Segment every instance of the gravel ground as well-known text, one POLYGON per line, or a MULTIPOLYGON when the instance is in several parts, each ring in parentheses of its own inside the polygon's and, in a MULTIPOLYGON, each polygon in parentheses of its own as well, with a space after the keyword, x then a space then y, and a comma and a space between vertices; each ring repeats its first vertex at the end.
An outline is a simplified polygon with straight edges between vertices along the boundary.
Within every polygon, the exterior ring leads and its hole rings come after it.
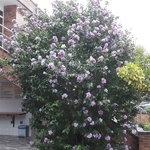
POLYGON ((34 148, 31 148, 29 144, 30 139, 28 138, 20 138, 16 136, 10 136, 4 135, 0 135, 0 150, 38 150, 34 148))

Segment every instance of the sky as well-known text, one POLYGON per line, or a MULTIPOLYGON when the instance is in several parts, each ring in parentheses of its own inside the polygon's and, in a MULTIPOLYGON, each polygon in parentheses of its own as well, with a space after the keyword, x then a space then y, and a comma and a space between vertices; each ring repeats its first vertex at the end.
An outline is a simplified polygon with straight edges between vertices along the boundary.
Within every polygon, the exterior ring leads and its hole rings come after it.
MULTIPOLYGON (((149 8, 150 4, 150 0, 109 0, 109 4, 108 9, 115 15, 120 17, 119 21, 122 25, 124 29, 126 29, 130 30, 133 35, 137 45, 142 45, 146 50, 146 51, 150 52, 150 43, 149 45, 150 39, 149 35, 150 33, 150 10, 149 8)), ((50 13, 51 11, 51 6, 52 0, 34 0, 34 2, 38 4, 38 6, 42 9, 47 9, 50 13)), ((87 0, 78 0, 78 1, 83 3, 84 4, 85 4, 87 0)))

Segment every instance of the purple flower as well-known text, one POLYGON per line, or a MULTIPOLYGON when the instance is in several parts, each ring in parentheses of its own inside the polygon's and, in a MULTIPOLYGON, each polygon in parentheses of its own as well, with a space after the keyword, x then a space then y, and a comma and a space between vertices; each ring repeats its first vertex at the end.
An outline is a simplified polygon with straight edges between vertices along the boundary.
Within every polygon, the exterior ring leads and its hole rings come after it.
POLYGON ((60 50, 58 53, 58 56, 63 57, 65 56, 65 51, 64 50, 60 50))
POLYGON ((40 107, 39 111, 41 112, 42 110, 40 107))
POLYGON ((45 22, 44 24, 43 22, 43 27, 47 27, 48 25, 49 24, 45 22))
POLYGON ((100 89, 102 87, 99 85, 97 85, 97 88, 100 89))
POLYGON ((120 71, 120 67, 118 67, 117 69, 116 67, 116 72, 119 72, 120 71))
POLYGON ((55 84, 50 85, 53 87, 55 87, 55 84))
POLYGON ((90 36, 93 37, 95 37, 95 34, 91 32, 90 31, 90 36))
POLYGON ((123 118, 126 119, 127 119, 127 115, 124 115, 123 118))
POLYGON ((92 133, 91 133, 87 135, 87 138, 92 138, 92 133))
POLYGON ((108 93, 108 89, 106 88, 105 87, 104 92, 108 93))
POLYGON ((75 104, 78 104, 78 100, 76 98, 74 101, 75 104))
POLYGON ((26 100, 27 99, 26 96, 22 96, 24 97, 21 99, 26 100))
POLYGON ((63 42, 66 38, 65 37, 61 37, 61 39, 63 42))
POLYGON ((131 128, 131 125, 129 124, 125 125, 128 127, 126 128, 131 128))
POLYGON ((125 145, 125 150, 129 150, 129 149, 128 145, 125 145))
POLYGON ((83 113, 86 114, 88 113, 88 110, 84 110, 83 113))
POLYGON ((53 133, 52 130, 49 130, 48 133, 50 135, 54 134, 53 133))
POLYGON ((31 50, 31 47, 29 46, 28 45, 27 50, 31 50))
POLYGON ((61 70, 66 71, 66 68, 63 64, 61 67, 61 70))
POLYGON ((66 45, 64 44, 62 44, 61 48, 64 49, 66 48, 66 45))
POLYGON ((20 52, 22 50, 20 48, 16 48, 15 51, 16 52, 20 52))
POLYGON ((42 56, 38 56, 38 60, 42 60, 42 56))
POLYGON ((110 100, 108 98, 107 102, 110 103, 110 100))
POLYGON ((0 69, 0 73, 2 73, 3 69, 1 67, 0 69))
POLYGON ((98 138, 98 134, 93 134, 94 139, 95 138, 98 138))
POLYGON ((101 110, 99 110, 98 113, 99 115, 103 115, 103 111, 101 110))
POLYGON ((90 124, 90 125, 94 125, 95 124, 93 120, 90 124))
POLYGON ((114 32, 112 30, 108 30, 108 33, 111 34, 114 32))
POLYGON ((101 102, 99 102, 99 105, 102 106, 104 104, 101 102))
POLYGON ((35 143, 32 141, 30 141, 29 144, 32 145, 35 143))
POLYGON ((41 62, 42 67, 45 63, 46 59, 42 59, 41 62))
POLYGON ((72 56, 72 53, 68 53, 68 55, 71 59, 72 56))
POLYGON ((55 49, 57 47, 55 43, 53 43, 49 46, 53 49, 55 49))
POLYGON ((48 140, 48 138, 44 138, 44 139, 45 144, 48 140))
POLYGON ((107 149, 110 149, 111 148, 111 144, 109 142, 106 146, 107 149))
POLYGON ((101 78, 102 85, 103 84, 107 83, 106 82, 106 79, 105 78, 101 78))
POLYGON ((68 44, 73 45, 75 44, 75 41, 72 39, 71 38, 68 42, 68 44))
POLYGON ((103 119, 101 118, 98 119, 100 120, 98 121, 103 122, 103 119))
POLYGON ((57 93, 59 91, 57 89, 53 89, 52 91, 53 93, 57 93))
POLYGON ((96 62, 96 60, 91 56, 90 55, 90 60, 94 65, 96 62))
POLYGON ((59 80, 55 79, 54 78, 53 83, 57 83, 58 81, 59 80))
POLYGON ((110 136, 106 136, 105 139, 106 141, 110 141, 110 136))
POLYGON ((88 40, 89 37, 89 32, 87 28, 86 33, 86 35, 85 35, 88 40))
POLYGON ((78 125, 78 123, 74 123, 74 127, 77 127, 78 125))
POLYGON ((32 62, 36 61, 36 59, 34 58, 32 58, 31 61, 32 62))
POLYGON ((86 125, 86 123, 83 123, 83 127, 87 126, 86 125))
POLYGON ((16 23, 16 19, 12 19, 12 22, 15 23, 16 23))
POLYGON ((65 61, 65 57, 61 57, 61 61, 65 61))
POLYGON ((112 51, 111 54, 114 58, 115 57, 117 53, 116 51, 112 51))
POLYGON ((53 36, 53 40, 54 42, 58 42, 58 40, 57 36, 53 36))
POLYGON ((91 97, 91 93, 89 92, 86 93, 86 98, 90 98, 91 97))
POLYGON ((77 78, 77 82, 81 83, 83 81, 83 77, 82 76, 78 76, 77 78))
POLYGON ((52 62, 48 64, 48 68, 50 69, 54 69, 55 67, 54 62, 53 64, 52 62))
POLYGON ((77 34, 76 36, 75 34, 74 39, 79 40, 80 38, 77 34))
POLYGON ((41 38, 40 37, 36 37, 35 40, 37 41, 41 41, 41 38))
POLYGON ((91 119, 93 118, 89 117, 86 119, 90 122, 93 120, 91 119))
POLYGON ((96 138, 100 139, 101 138, 101 134, 98 134, 98 137, 96 138))
POLYGON ((52 60, 56 60, 57 56, 56 58, 56 53, 52 51, 51 53, 50 51, 50 59, 52 60))
POLYGON ((91 106, 95 106, 96 105, 95 101, 92 101, 91 104, 91 106))
POLYGON ((126 134, 128 132, 125 130, 123 130, 123 133, 126 134))
POLYGON ((108 67, 106 66, 102 69, 104 70, 108 70, 108 67))
POLYGON ((125 137, 124 136, 124 141, 127 142, 127 138, 125 137))
POLYGON ((71 150, 76 150, 75 146, 74 148, 73 146, 71 150))
POLYGON ((78 25, 80 26, 77 26, 76 30, 82 30, 82 26, 78 25))
POLYGON ((69 97, 68 96, 65 92, 62 96, 62 99, 69 97))

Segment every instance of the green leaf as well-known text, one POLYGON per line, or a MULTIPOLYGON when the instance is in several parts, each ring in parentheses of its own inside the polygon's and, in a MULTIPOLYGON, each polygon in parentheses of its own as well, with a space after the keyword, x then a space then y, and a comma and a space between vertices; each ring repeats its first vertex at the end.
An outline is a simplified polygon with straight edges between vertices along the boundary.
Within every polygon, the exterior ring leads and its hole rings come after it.
POLYGON ((82 146, 80 145, 78 145, 77 150, 82 150, 82 146))

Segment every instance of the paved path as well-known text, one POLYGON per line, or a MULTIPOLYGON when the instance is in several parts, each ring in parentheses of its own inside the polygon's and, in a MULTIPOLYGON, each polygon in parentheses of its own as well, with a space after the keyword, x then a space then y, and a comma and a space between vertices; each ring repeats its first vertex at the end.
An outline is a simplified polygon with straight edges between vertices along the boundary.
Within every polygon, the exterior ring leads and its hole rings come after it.
POLYGON ((30 148, 29 141, 31 140, 28 138, 19 138, 16 136, 12 136, 0 135, 0 150, 38 150, 34 148, 30 148))

